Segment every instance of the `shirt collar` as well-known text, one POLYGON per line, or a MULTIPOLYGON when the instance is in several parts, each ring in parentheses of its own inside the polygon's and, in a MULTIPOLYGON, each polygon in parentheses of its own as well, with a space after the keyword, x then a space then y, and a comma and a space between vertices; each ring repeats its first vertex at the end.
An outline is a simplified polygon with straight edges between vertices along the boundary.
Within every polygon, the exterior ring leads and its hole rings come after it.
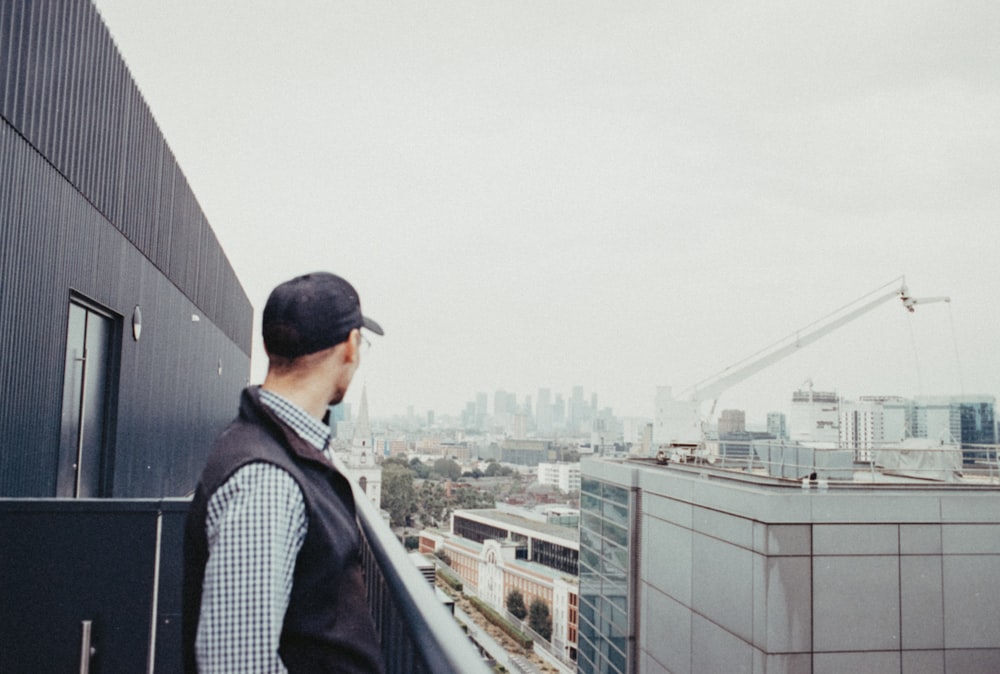
POLYGON ((260 388, 260 402, 273 411, 278 418, 287 425, 301 438, 320 451, 325 452, 328 447, 331 435, 330 428, 320 420, 311 415, 299 406, 280 395, 266 389, 260 388))

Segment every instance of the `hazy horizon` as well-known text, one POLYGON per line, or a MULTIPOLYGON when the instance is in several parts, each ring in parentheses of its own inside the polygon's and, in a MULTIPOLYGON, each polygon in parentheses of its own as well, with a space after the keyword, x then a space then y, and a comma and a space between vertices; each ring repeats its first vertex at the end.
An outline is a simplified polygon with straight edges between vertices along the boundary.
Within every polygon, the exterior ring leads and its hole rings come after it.
MULTIPOLYGON (((953 302, 921 307, 912 315, 891 302, 724 393, 716 408, 746 409, 749 420, 780 408, 805 381, 845 396, 998 393, 1000 378, 994 311, 1000 231, 1000 5, 984 2, 741 3, 400 3, 302 1, 293 12, 272 3, 136 3, 129 0, 94 0, 254 306, 256 335, 260 310, 272 286, 299 273, 325 268, 342 274, 360 289, 364 310, 387 329, 366 356, 347 401, 357 403, 365 383, 372 417, 405 412, 455 414, 479 391, 536 395, 539 386, 565 393, 578 384, 620 415, 651 417, 657 385, 683 389, 902 274, 915 296, 949 295, 953 302)), ((254 345, 252 381, 262 379, 264 364, 259 336, 254 345)))

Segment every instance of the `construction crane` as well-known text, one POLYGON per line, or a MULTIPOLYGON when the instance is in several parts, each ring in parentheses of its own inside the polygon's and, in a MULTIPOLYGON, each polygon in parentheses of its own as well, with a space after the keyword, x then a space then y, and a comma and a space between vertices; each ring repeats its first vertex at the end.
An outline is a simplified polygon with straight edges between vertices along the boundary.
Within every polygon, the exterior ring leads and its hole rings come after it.
POLYGON ((683 391, 678 398, 674 398, 669 387, 663 387, 658 391, 656 404, 657 414, 654 439, 659 447, 657 458, 662 461, 669 459, 684 461, 694 458, 709 458, 711 453, 705 447, 705 426, 714 413, 716 403, 721 393, 730 387, 743 381, 892 299, 898 299, 906 310, 912 313, 916 305, 951 301, 947 296, 917 298, 910 295, 903 276, 901 276, 794 332, 790 335, 683 391), (702 404, 711 401, 711 409, 706 417, 702 415, 702 404))

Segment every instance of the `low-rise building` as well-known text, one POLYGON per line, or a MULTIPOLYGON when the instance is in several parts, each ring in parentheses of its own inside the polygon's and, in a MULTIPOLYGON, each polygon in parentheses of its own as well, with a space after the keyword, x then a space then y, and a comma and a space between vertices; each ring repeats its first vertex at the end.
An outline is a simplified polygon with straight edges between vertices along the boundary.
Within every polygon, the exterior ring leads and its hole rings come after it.
POLYGON ((577 573, 579 549, 578 529, 540 521, 497 510, 485 510, 461 510, 453 513, 451 532, 430 529, 420 532, 418 550, 441 555, 470 591, 497 609, 505 612, 507 595, 516 588, 521 594, 527 607, 536 598, 548 604, 552 618, 552 646, 565 656, 575 660, 577 642, 578 588, 577 573))
POLYGON ((549 485, 554 486, 565 492, 580 491, 580 464, 576 463, 538 463, 538 483, 542 485, 549 485))

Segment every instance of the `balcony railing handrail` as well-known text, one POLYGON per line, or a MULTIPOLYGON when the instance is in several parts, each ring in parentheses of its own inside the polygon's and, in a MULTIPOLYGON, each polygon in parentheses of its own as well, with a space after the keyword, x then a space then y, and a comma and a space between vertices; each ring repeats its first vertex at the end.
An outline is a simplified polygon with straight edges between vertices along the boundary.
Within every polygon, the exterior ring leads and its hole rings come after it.
POLYGON ((964 445, 952 444, 936 446, 929 441, 926 446, 908 446, 893 442, 870 443, 868 447, 854 447, 838 443, 827 446, 817 446, 786 440, 749 440, 725 438, 711 441, 686 460, 676 461, 677 456, 666 455, 674 464, 709 465, 717 469, 749 473, 762 472, 775 479, 795 481, 814 476, 824 484, 855 486, 863 483, 899 485, 908 480, 921 487, 994 488, 1000 478, 999 444, 964 445), (819 461, 820 457, 840 457, 839 461, 819 461), (856 479, 867 472, 868 481, 856 479))
MULTIPOLYGON (((394 602, 397 611, 404 617, 403 633, 399 634, 399 628, 380 629, 383 642, 383 650, 387 655, 387 668, 390 673, 395 670, 391 650, 396 647, 407 647, 395 639, 409 640, 409 645, 420 662, 405 662, 403 672, 426 671, 434 674, 452 672, 459 674, 482 672, 488 674, 489 670, 468 638, 435 594, 432 587, 417 568, 367 495, 352 481, 360 526, 373 560, 388 592, 379 598, 369 591, 370 602, 377 603, 380 599, 394 602)), ((376 580, 368 577, 367 584, 371 587, 376 580)), ((378 607, 372 606, 373 613, 379 613, 378 607)))

